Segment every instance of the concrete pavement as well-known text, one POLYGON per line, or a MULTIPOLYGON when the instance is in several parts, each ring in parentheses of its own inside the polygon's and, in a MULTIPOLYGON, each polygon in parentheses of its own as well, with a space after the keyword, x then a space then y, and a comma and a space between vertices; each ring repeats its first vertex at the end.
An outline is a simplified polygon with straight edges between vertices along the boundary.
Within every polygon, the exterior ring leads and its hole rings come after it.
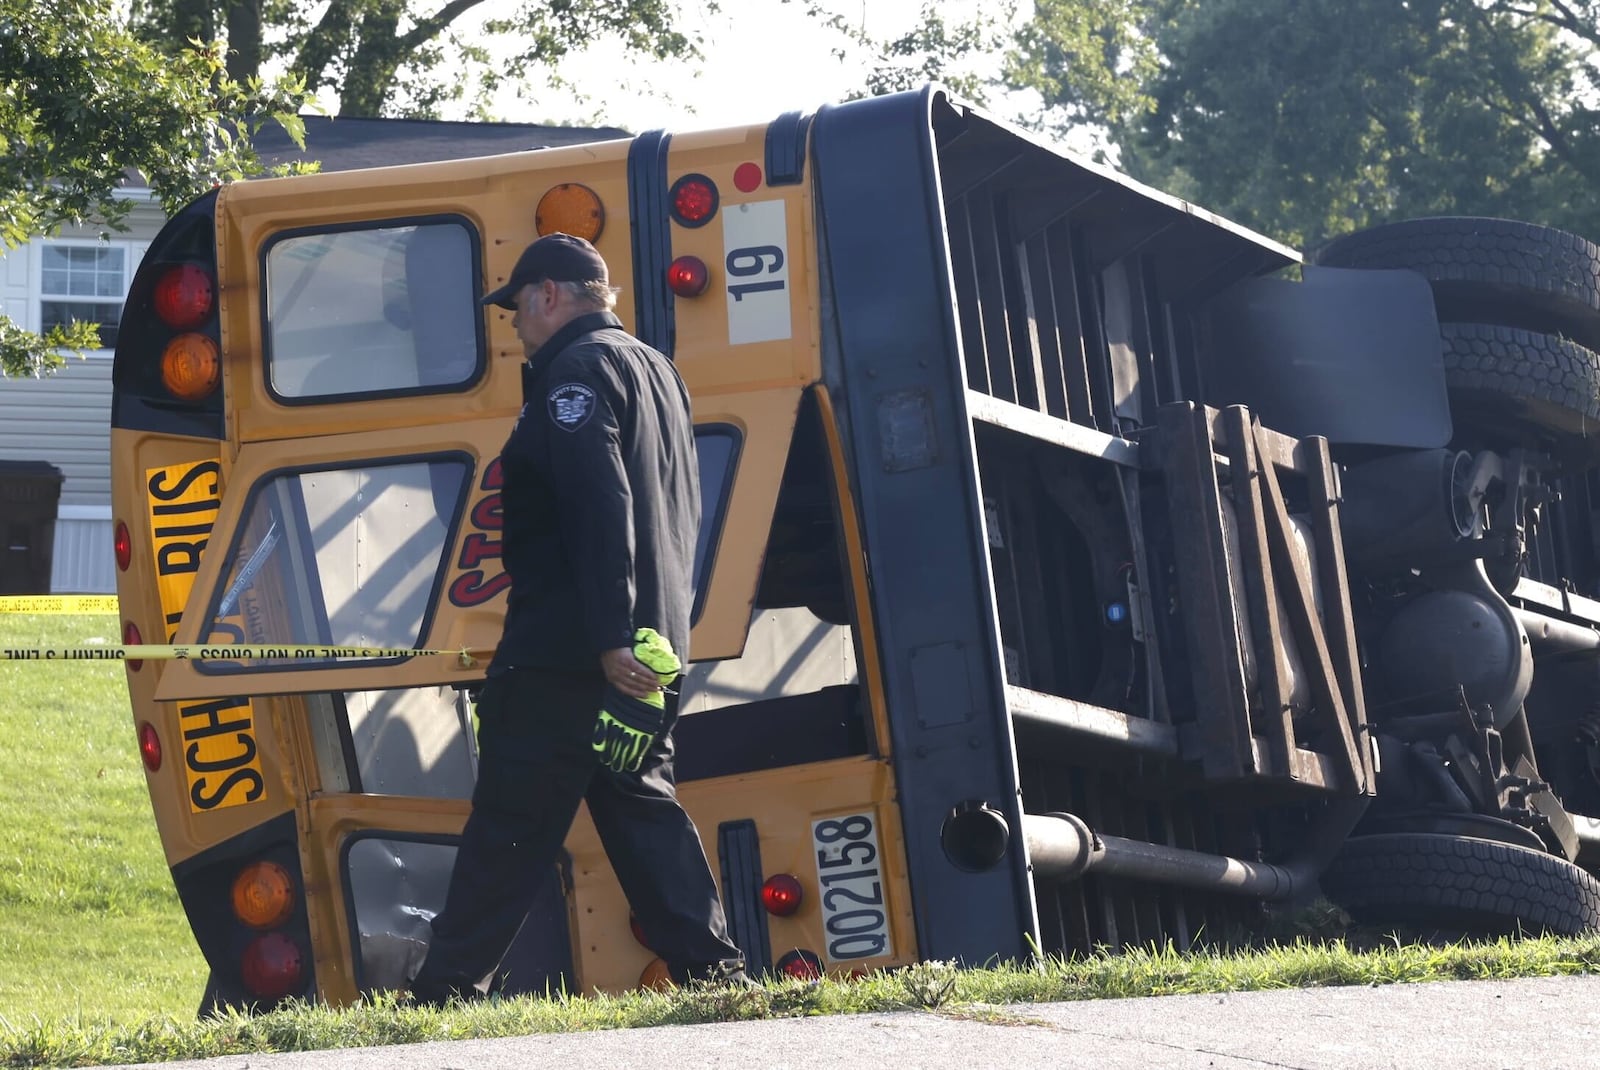
POLYGON ((824 1017, 552 1035, 147 1064, 165 1070, 521 1070, 532 1067, 660 1070, 684 1066, 765 1070, 847 1067, 1061 1068, 1092 1067, 1096 1070, 1290 1068, 1297 1070, 1370 1070, 1411 1067, 1462 1070, 1558 1070, 1600 1067, 1600 976, 1508 981, 1478 981, 1162 997, 824 1017))

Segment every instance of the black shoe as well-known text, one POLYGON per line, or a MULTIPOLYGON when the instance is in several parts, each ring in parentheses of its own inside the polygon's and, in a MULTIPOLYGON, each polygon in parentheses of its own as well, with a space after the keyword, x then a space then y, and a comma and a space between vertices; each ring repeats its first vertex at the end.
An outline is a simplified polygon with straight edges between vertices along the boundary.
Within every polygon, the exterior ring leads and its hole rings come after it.
POLYGON ((711 963, 686 966, 669 966, 669 972, 674 982, 680 985, 695 983, 717 987, 763 989, 763 985, 748 976, 742 959, 729 959, 711 963))

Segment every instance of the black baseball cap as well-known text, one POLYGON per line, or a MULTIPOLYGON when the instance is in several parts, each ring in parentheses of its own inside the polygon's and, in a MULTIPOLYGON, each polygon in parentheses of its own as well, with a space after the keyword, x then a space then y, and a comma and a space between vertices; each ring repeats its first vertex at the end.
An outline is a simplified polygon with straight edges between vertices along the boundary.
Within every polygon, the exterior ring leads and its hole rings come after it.
POLYGON ((608 270, 604 260, 589 242, 581 238, 562 233, 553 233, 537 239, 523 251, 505 285, 482 296, 480 303, 514 310, 516 294, 526 285, 547 280, 578 282, 608 282, 608 270))

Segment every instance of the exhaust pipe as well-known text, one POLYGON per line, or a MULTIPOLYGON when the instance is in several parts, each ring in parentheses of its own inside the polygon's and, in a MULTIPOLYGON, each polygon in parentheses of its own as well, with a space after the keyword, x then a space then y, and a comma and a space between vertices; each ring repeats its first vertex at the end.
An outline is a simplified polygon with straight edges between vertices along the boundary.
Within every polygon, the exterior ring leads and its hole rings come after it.
MULTIPOLYGON (((1368 796, 1334 802, 1300 854, 1283 864, 1257 862, 1097 833, 1075 815, 1060 812, 1023 815, 1022 826, 1030 867, 1037 878, 1055 881, 1077 880, 1088 873, 1169 884, 1272 901, 1290 901, 1313 891, 1316 881, 1371 802, 1368 796)), ((974 800, 961 803, 950 812, 941 828, 941 842, 948 861, 965 872, 980 872, 997 866, 1010 846, 1011 832, 1004 815, 986 803, 974 800)))

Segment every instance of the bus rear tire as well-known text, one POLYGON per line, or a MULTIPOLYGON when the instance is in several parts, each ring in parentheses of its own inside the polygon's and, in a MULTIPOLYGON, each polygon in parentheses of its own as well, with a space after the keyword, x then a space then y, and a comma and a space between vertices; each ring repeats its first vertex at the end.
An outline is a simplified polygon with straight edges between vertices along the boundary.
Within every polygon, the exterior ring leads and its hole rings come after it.
POLYGON ((1548 439, 1560 453, 1580 455, 1586 459, 1600 459, 1600 354, 1567 338, 1518 328, 1470 323, 1442 323, 1441 332, 1443 363, 1453 412, 1459 423, 1508 436, 1513 440, 1548 439))
POLYGON ((1440 321, 1486 323, 1563 335, 1590 349, 1600 349, 1600 247, 1578 235, 1535 224, 1495 218, 1431 217, 1378 226, 1336 238, 1314 252, 1313 263, 1327 267, 1416 270, 1431 282, 1440 321))
POLYGON ((1322 877, 1323 892, 1361 924, 1494 934, 1546 934, 1572 936, 1600 930, 1600 881, 1576 865, 1551 854, 1498 841, 1436 833, 1399 833, 1362 836, 1349 840, 1322 877))

